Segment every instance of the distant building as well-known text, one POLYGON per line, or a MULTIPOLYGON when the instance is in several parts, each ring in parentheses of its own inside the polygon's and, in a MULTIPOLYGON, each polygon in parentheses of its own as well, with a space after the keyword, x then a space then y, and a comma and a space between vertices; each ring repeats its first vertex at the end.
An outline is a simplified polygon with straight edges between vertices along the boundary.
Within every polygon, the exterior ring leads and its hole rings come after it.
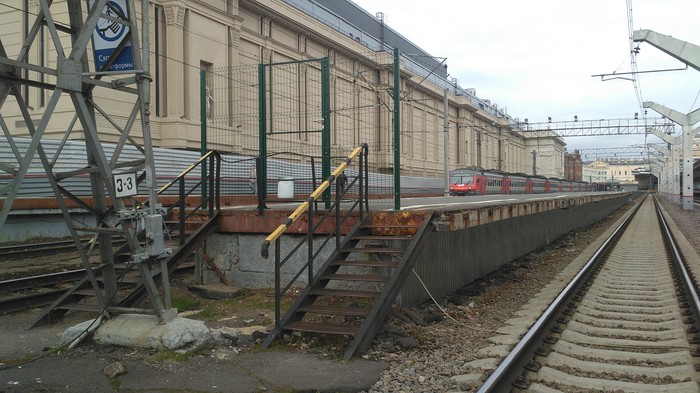
POLYGON ((578 150, 574 150, 573 154, 565 152, 564 159, 565 180, 579 181, 583 180, 583 174, 582 167, 581 156, 578 150))
POLYGON ((621 187, 628 190, 637 189, 637 181, 635 178, 635 172, 640 168, 640 163, 636 162, 622 162, 624 161, 613 162, 602 160, 597 160, 588 164, 582 165, 582 180, 591 183, 601 183, 612 182, 619 183, 621 187))

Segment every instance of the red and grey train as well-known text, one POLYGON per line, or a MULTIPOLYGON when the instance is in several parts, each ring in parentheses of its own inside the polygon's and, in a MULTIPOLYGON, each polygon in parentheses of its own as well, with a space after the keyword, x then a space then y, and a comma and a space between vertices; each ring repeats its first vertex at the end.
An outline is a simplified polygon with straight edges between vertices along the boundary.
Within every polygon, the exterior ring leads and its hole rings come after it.
POLYGON ((593 190, 592 184, 586 182, 565 180, 556 178, 548 178, 541 176, 535 176, 519 173, 508 173, 497 171, 464 168, 455 170, 450 172, 450 195, 516 194, 533 194, 563 192, 580 192, 593 190))

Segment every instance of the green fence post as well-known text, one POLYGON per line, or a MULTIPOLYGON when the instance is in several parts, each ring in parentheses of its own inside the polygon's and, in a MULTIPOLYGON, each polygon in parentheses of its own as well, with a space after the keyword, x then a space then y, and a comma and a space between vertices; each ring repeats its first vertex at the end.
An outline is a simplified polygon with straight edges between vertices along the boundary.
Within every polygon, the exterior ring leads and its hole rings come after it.
POLYGON ((266 157, 267 150, 266 135, 267 114, 266 101, 266 89, 265 64, 259 64, 258 69, 258 80, 259 92, 258 96, 259 114, 259 164, 262 168, 257 172, 261 174, 261 178, 256 180, 262 183, 258 190, 260 190, 260 195, 258 195, 258 210, 265 208, 265 201, 267 197, 267 172, 266 168, 267 164, 266 157))
MULTIPOLYGON (((330 85, 329 62, 329 58, 326 57, 321 60, 322 76, 321 74, 322 102, 322 117, 323 121, 322 142, 322 180, 327 179, 330 175, 331 162, 330 135, 330 85)), ((331 191, 329 187, 324 193, 324 197, 326 209, 330 208, 330 199, 331 191)))
POLYGON ((393 138, 394 156, 394 172, 394 210, 400 210, 401 206, 401 202, 400 189, 401 185, 400 174, 400 95, 400 73, 399 50, 398 48, 394 48, 394 125, 394 134, 393 138))
MULTIPOLYGON (((206 87, 207 89, 206 73, 206 69, 201 69, 200 72, 200 148, 201 156, 205 155, 207 151, 207 109, 206 105, 207 97, 206 87)), ((206 160, 201 164, 201 174, 202 182, 201 195, 203 202, 207 197, 207 183, 205 180, 207 177, 207 163, 206 160)))

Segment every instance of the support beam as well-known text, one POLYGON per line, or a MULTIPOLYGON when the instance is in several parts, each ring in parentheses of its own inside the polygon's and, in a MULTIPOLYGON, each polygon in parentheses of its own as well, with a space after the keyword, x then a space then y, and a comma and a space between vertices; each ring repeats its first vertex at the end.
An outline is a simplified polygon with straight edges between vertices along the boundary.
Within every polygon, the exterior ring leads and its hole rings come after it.
POLYGON ((666 157, 670 157, 670 150, 667 148, 665 148, 655 144, 650 144, 651 147, 656 150, 661 154, 666 157))
POLYGON ((638 30, 633 32, 633 42, 646 42, 674 58, 684 63, 700 72, 700 46, 695 45, 670 36, 665 35, 649 30, 638 30))
POLYGON ((673 121, 682 127, 681 144, 675 143, 672 149, 672 168, 674 175, 672 179, 673 187, 672 194, 679 197, 684 210, 694 210, 693 197, 693 153, 692 149, 694 132, 693 125, 700 120, 700 108, 687 114, 683 114, 677 111, 653 102, 644 102, 643 107, 651 109, 673 121), (681 161, 681 165, 678 165, 678 161, 681 161), (682 171, 679 170, 682 165, 682 171))

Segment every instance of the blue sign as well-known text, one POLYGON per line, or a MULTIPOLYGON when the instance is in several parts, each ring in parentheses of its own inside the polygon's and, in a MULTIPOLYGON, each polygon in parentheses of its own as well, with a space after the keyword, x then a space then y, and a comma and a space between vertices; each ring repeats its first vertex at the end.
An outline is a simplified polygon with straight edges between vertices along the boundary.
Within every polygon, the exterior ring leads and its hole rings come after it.
MULTIPOLYGON (((95 59, 95 69, 100 70, 112 56, 119 43, 128 35, 129 27, 125 23, 120 23, 112 19, 100 18, 94 31, 92 37, 93 47, 95 59)), ((117 71, 134 70, 132 47, 130 41, 121 52, 114 60, 106 71, 117 71)), ((102 11, 102 13, 116 19, 121 19, 120 14, 128 19, 127 9, 125 0, 109 0, 102 11)), ((93 5, 95 0, 88 0, 89 8, 93 5)))

